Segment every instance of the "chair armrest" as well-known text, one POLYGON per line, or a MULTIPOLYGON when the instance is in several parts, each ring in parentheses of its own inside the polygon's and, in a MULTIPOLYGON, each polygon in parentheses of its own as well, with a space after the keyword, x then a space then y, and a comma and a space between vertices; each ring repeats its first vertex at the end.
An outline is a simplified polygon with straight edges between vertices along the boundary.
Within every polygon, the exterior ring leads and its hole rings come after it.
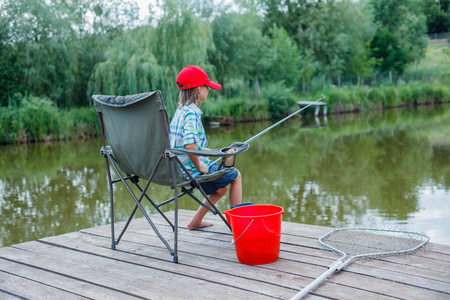
POLYGON ((218 149, 200 150, 190 150, 179 148, 174 148, 166 149, 169 151, 173 153, 190 155, 199 156, 234 156, 242 153, 248 150, 249 146, 249 144, 245 143, 236 142, 231 145, 230 146, 218 149), (232 149, 236 150, 233 152, 228 153, 227 151, 231 149, 232 149))

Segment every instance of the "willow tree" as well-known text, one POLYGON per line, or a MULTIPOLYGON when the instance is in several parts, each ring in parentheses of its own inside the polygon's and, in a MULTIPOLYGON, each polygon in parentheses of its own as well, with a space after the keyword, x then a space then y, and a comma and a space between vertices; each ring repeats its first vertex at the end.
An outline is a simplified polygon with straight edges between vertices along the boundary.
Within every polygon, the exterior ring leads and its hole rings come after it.
POLYGON ((128 30, 114 40, 110 48, 105 55, 105 60, 96 65, 91 76, 89 92, 93 93, 123 95, 132 94, 158 90, 162 91, 169 114, 173 113, 176 108, 178 89, 175 83, 178 72, 187 65, 198 65, 212 74, 213 69, 207 62, 208 51, 213 48, 212 33, 209 23, 185 9, 166 7, 163 16, 158 22, 156 28, 150 25, 143 26, 132 30, 128 30))
POLYGON ((74 48, 69 46, 73 33, 67 11, 63 5, 57 1, 32 0, 23 0, 17 1, 5 0, 2 6, 2 13, 9 17, 7 27, 8 33, 6 42, 9 46, 9 50, 13 53, 16 60, 13 68, 19 70, 22 76, 17 79, 16 85, 23 85, 23 91, 34 95, 50 97, 57 103, 61 103, 68 94, 69 86, 73 79, 71 73, 73 64, 74 48))

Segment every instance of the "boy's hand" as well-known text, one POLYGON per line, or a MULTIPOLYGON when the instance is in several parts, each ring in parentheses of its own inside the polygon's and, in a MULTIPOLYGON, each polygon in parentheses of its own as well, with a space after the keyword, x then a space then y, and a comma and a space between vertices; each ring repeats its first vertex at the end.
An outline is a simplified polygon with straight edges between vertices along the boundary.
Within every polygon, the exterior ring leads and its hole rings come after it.
MULTIPOLYGON (((198 157, 193 155, 189 155, 189 157, 194 165, 198 172, 203 173, 203 174, 208 172, 209 168, 208 166, 204 165, 201 164, 200 161, 198 157)), ((193 150, 197 150, 197 148, 195 144, 188 144, 184 146, 186 148, 184 149, 193 150)))
POLYGON ((200 169, 199 167, 198 171, 203 174, 208 172, 209 169, 208 166, 200 164, 200 169))

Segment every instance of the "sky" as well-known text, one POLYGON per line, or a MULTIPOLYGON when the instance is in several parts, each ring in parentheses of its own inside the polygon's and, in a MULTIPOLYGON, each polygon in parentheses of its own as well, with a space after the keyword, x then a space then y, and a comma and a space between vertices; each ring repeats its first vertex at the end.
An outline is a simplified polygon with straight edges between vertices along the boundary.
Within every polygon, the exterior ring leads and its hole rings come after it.
POLYGON ((140 8, 140 18, 143 19, 147 19, 147 18, 149 15, 148 5, 151 4, 156 6, 156 4, 157 0, 135 0, 139 6, 140 8))
MULTIPOLYGON (((155 8, 157 5, 158 0, 135 0, 140 8, 140 19, 147 19, 148 15, 149 17, 149 12, 148 8, 149 4, 152 4, 155 8)), ((226 4, 230 4, 234 1, 232 0, 211 0, 217 3, 226 4)), ((156 12, 159 12, 157 11, 159 10, 155 9, 156 12)), ((134 0, 130 0, 132 1, 134 0)))

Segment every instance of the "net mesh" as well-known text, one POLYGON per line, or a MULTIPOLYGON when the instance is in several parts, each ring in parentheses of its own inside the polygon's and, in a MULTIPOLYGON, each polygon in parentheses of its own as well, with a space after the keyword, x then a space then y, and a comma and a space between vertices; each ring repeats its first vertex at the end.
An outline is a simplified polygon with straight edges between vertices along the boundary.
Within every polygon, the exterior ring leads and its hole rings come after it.
POLYGON ((336 251, 342 252, 351 256, 364 256, 368 257, 382 255, 410 252, 416 250, 428 242, 429 237, 423 234, 405 231, 390 230, 366 228, 343 228, 336 229, 323 237, 319 240, 321 244, 336 251))

